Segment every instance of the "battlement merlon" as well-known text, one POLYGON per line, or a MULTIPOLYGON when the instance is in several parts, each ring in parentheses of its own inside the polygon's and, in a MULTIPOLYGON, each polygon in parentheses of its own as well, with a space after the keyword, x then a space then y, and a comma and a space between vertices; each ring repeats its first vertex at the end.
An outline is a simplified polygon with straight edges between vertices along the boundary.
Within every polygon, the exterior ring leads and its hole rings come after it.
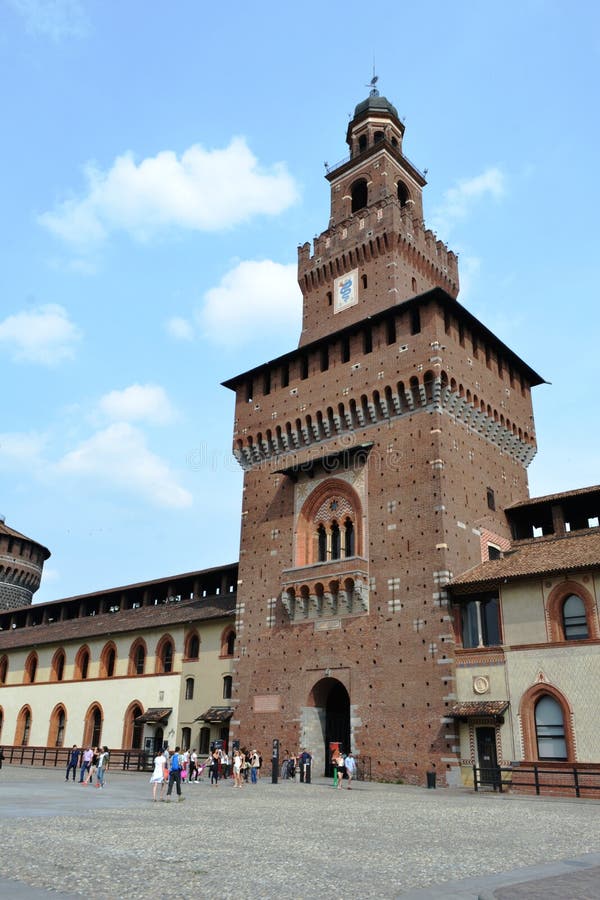
POLYGON ((332 226, 314 238, 312 256, 310 241, 298 246, 298 280, 302 290, 310 289, 312 285, 321 285, 326 278, 328 263, 335 261, 335 275, 340 274, 355 267, 350 251, 368 248, 371 242, 384 235, 386 240, 402 245, 431 266, 438 276, 436 282, 454 296, 458 295, 459 287, 458 257, 432 230, 425 227, 423 221, 413 215, 410 202, 402 206, 395 197, 387 197, 366 208, 359 211, 336 225, 332 226))

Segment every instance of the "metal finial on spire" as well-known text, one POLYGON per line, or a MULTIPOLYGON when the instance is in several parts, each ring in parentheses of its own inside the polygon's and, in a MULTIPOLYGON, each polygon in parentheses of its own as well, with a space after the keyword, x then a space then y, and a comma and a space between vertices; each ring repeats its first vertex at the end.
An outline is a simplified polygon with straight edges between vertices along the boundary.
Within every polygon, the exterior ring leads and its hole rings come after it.
POLYGON ((371 80, 369 84, 366 86, 370 88, 370 96, 379 96, 379 92, 376 86, 378 81, 378 77, 375 73, 375 60, 373 57, 373 75, 371 80))

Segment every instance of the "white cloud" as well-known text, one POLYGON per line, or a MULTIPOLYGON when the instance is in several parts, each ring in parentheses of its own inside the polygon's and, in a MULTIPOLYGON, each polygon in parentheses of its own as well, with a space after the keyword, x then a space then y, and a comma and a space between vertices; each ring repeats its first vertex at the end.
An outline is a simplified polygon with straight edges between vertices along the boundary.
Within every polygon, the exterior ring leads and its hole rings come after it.
POLYGON ((186 341, 192 341, 194 337, 194 327, 191 322, 181 317, 172 317, 165 323, 166 330, 169 336, 177 340, 186 341))
POLYGON ((40 469, 43 464, 43 453, 46 441, 43 436, 35 432, 23 433, 0 433, 0 467, 11 470, 20 469, 33 470, 40 469))
POLYGON ((81 331, 70 321, 68 313, 61 305, 48 304, 37 308, 12 315, 0 322, 0 343, 16 360, 47 365, 54 365, 62 361, 73 357, 75 345, 81 338, 81 331))
POLYGON ((484 197, 491 197, 497 202, 505 193, 505 175, 498 167, 491 167, 475 177, 459 181, 456 186, 446 191, 442 203, 434 212, 431 220, 433 229, 440 233, 447 234, 457 222, 465 219, 471 212, 475 204, 484 197))
POLYGON ((258 261, 244 261, 225 274, 220 283, 206 293, 203 306, 198 314, 198 320, 205 334, 216 343, 234 345, 242 343, 252 337, 280 331, 299 333, 301 325, 302 300, 297 281, 297 270, 294 264, 284 265, 268 260, 258 261))
POLYGON ((81 37, 88 33, 89 23, 87 15, 80 0, 8 0, 9 5, 24 19, 27 30, 32 33, 50 37, 55 42, 67 37, 81 37))
POLYGON ((134 384, 124 389, 112 391, 101 397, 98 406, 101 413, 110 421, 123 421, 127 422, 144 421, 154 424, 161 425, 171 423, 176 417, 176 413, 165 391, 161 386, 149 384, 144 385, 134 384))
POLYGON ((279 214, 297 199, 296 184, 282 163, 276 164, 268 170, 263 169, 242 138, 234 138, 225 149, 207 150, 200 145, 193 145, 179 157, 172 151, 166 150, 137 163, 130 152, 118 157, 106 173, 90 163, 85 168, 87 190, 84 198, 69 198, 53 211, 40 216, 40 222, 56 235, 69 243, 83 247, 98 243, 114 230, 124 230, 139 240, 146 240, 162 229, 172 227, 204 231, 218 231, 239 223, 257 214, 279 214))
POLYGON ((91 478, 96 483, 101 482, 140 496, 157 506, 178 509, 189 507, 192 503, 192 495, 178 484, 175 476, 165 462, 147 448, 143 433, 128 423, 123 422, 113 424, 97 432, 63 457, 57 467, 61 473, 91 478))

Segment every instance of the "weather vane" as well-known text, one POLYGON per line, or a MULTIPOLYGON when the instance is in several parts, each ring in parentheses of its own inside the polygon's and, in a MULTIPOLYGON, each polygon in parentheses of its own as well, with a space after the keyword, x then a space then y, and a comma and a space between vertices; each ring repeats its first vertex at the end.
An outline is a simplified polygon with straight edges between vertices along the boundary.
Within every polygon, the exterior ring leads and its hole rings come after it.
POLYGON ((378 96, 379 94, 378 89, 375 87, 378 81, 378 77, 375 73, 375 60, 373 60, 373 75, 369 84, 366 86, 370 88, 370 96, 378 96))

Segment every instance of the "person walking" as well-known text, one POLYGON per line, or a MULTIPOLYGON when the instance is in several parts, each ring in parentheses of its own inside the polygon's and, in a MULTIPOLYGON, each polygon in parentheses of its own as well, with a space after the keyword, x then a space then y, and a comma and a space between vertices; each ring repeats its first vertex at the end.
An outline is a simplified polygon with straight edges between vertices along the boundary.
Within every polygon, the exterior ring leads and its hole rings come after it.
POLYGON ((250 763, 251 765, 251 784, 257 784, 258 772, 260 765, 260 755, 256 749, 252 751, 250 763))
POLYGON ((181 766, 180 747, 176 746, 175 750, 170 759, 169 779, 167 793, 167 799, 171 796, 173 784, 175 784, 179 802, 185 799, 182 795, 181 790, 181 766))
POLYGON ((211 786, 218 786, 219 776, 220 754, 219 749, 214 749, 211 759, 210 776, 210 782, 211 786))
POLYGON ((351 751, 350 751, 346 757, 344 762, 346 775, 348 780, 348 789, 351 789, 351 784, 354 777, 356 773, 356 762, 351 751))
POLYGON ((70 752, 66 772, 66 776, 65 780, 69 781, 69 774, 72 770, 72 781, 75 782, 76 778, 76 773, 79 763, 80 754, 81 752, 75 743, 70 752))
POLYGON ((81 784, 88 783, 85 780, 88 775, 94 753, 91 747, 88 747, 85 751, 84 749, 81 759, 81 765, 79 783, 81 784))
POLYGON ((96 788, 104 788, 105 784, 105 774, 108 768, 109 760, 109 754, 108 747, 104 746, 98 756, 98 766, 96 776, 96 788))
POLYGON ((160 784, 160 800, 164 801, 165 783, 165 770, 167 763, 164 753, 161 749, 154 758, 154 770, 150 779, 153 789, 153 801, 156 802, 158 789, 160 784))

